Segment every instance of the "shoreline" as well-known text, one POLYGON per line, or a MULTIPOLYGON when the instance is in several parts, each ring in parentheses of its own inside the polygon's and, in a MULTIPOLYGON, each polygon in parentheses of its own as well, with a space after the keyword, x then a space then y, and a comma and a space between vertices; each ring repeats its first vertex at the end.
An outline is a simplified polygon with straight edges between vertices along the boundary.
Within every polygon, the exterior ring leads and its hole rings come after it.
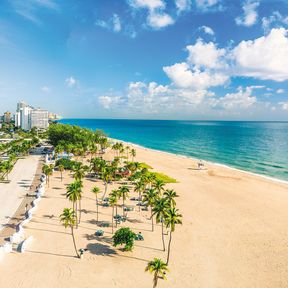
POLYGON ((168 155, 177 156, 182 158, 189 159, 195 161, 197 161, 201 160, 210 165, 212 165, 228 169, 247 174, 247 175, 254 176, 277 183, 288 185, 288 180, 278 179, 280 178, 275 178, 271 176, 264 175, 234 167, 224 164, 203 159, 185 155, 182 154, 178 154, 161 150, 150 148, 131 142, 129 142, 122 140, 114 138, 108 137, 111 141, 112 140, 120 142, 125 143, 128 145, 137 147, 143 149, 147 149, 147 150, 168 155))

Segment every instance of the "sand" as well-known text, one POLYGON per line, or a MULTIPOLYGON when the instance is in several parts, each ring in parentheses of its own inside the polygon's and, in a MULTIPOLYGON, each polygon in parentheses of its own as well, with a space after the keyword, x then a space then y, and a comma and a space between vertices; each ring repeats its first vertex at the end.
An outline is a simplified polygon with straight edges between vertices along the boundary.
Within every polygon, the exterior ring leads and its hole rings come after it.
MULTIPOLYGON (((288 185, 227 168, 210 164, 206 165, 207 170, 198 171, 194 160, 137 147, 137 161, 146 162, 157 170, 177 179, 178 183, 166 185, 177 191, 180 196, 177 200, 177 205, 183 215, 183 226, 176 226, 176 231, 173 235, 168 281, 159 280, 159 287, 187 287, 220 288, 242 287, 277 288, 288 287, 288 185)), ((96 224, 95 199, 90 190, 95 184, 104 190, 103 183, 85 179, 82 220, 75 232, 78 248, 88 248, 82 260, 76 258, 69 229, 65 229, 60 223, 58 216, 65 207, 71 207, 71 203, 65 199, 65 185, 73 180, 67 171, 62 182, 58 171, 51 178, 50 186, 32 220, 25 229, 26 237, 33 235, 34 239, 24 254, 14 252, 5 256, 0 265, 0 287, 136 287, 140 288, 152 287, 152 276, 144 271, 147 262, 155 257, 166 259, 166 253, 162 251, 161 227, 157 226, 155 232, 151 232, 151 223, 149 219, 149 212, 129 212, 128 216, 131 220, 120 226, 129 226, 136 232, 141 231, 146 240, 135 243, 134 252, 123 252, 111 245, 111 228, 105 228, 104 238, 96 238, 93 233, 99 228, 96 224)), ((112 208, 100 208, 99 221, 110 221, 112 208)), ((138 195, 132 192, 130 197, 138 195)), ((116 188, 116 183, 109 190, 116 188)), ((119 206, 118 213, 123 213, 119 206)))

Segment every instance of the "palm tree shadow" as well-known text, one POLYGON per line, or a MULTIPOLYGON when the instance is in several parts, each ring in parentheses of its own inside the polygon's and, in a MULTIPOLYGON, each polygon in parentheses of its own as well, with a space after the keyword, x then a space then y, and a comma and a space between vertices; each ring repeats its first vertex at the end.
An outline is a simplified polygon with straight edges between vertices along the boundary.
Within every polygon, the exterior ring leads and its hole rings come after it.
POLYGON ((96 255, 109 256, 115 255, 118 253, 108 245, 103 244, 99 243, 91 243, 89 244, 88 244, 86 248, 87 248, 89 252, 96 255))
POLYGON ((32 253, 41 254, 55 256, 61 257, 74 258, 78 258, 75 256, 71 255, 59 254, 46 252, 38 251, 25 250, 25 252, 32 253))

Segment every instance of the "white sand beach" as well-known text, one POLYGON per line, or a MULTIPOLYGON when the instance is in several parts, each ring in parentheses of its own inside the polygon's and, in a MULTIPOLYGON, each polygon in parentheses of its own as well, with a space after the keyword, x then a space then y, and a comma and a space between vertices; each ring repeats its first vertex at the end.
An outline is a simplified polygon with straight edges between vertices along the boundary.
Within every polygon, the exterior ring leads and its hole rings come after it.
MULTIPOLYGON (((197 170, 197 163, 190 159, 137 147, 136 161, 144 162, 152 166, 155 171, 162 172, 177 179, 178 183, 166 185, 175 189, 180 196, 177 200, 177 205, 183 215, 183 226, 177 226, 173 238, 170 263, 166 281, 160 280, 159 287, 236 288, 288 288, 288 185, 213 164, 206 164, 207 170, 197 170)), ((161 227, 157 226, 155 231, 151 232, 150 212, 136 210, 128 213, 128 221, 120 227, 129 226, 136 232, 141 231, 146 240, 136 242, 133 252, 123 252, 111 245, 111 227, 101 229, 105 230, 103 238, 94 236, 95 231, 99 229, 96 223, 96 211, 94 195, 90 191, 95 184, 104 190, 103 181, 84 179, 84 189, 82 221, 75 233, 78 248, 88 248, 83 260, 76 259, 69 228, 65 230, 58 218, 64 207, 71 207, 71 203, 65 198, 65 186, 73 180, 68 172, 64 172, 64 179, 61 183, 60 172, 55 172, 32 220, 25 229, 26 237, 33 235, 34 239, 24 254, 15 252, 6 255, 0 264, 0 287, 44 288, 49 287, 134 287, 141 288, 152 287, 152 276, 144 270, 147 263, 155 257, 166 259, 166 253, 161 250, 161 227)), ((99 221, 111 221, 111 208, 99 207, 99 221)), ((134 201, 129 201, 129 205, 135 205, 134 201)), ((130 197, 138 195, 132 192, 130 197)), ((116 183, 109 190, 117 187, 116 183)), ((122 213, 120 206, 117 213, 122 213)))

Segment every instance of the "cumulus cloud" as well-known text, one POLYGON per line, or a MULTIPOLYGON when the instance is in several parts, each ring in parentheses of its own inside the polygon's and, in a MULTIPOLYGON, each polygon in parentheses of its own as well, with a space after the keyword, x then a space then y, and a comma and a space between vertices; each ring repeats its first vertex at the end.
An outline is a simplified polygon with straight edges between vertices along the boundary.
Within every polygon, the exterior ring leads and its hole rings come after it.
MULTIPOLYGON (((196 7, 199 8, 197 9, 204 12, 212 8, 214 8, 219 4, 220 4, 221 1, 219 0, 195 0, 196 7)), ((220 5, 219 7, 221 7, 220 5)))
POLYGON ((203 26, 199 27, 199 31, 200 30, 204 31, 204 33, 209 35, 214 36, 215 35, 214 31, 211 27, 207 26, 203 26))
POLYGON ((98 98, 99 103, 106 109, 110 109, 112 107, 116 104, 120 102, 120 96, 103 95, 98 98))
POLYGON ((257 78, 263 80, 268 80, 281 81, 288 80, 288 45, 287 30, 283 28, 272 29, 270 33, 266 36, 261 37, 254 40, 243 41, 232 50, 232 57, 235 61, 234 74, 239 75, 257 78))
POLYGON ((262 26, 264 30, 265 33, 269 33, 272 27, 275 28, 279 28, 279 26, 287 26, 288 24, 288 16, 286 16, 282 15, 279 11, 274 11, 271 16, 262 18, 262 26))
POLYGON ((225 53, 226 55, 226 50, 224 49, 218 49, 216 45, 212 42, 206 43, 204 43, 202 39, 198 39, 195 45, 188 45, 186 48, 189 53, 188 59, 187 59, 189 63, 196 66, 197 67, 202 68, 200 67, 209 68, 224 68, 226 65, 224 59, 225 53))
POLYGON ((243 15, 235 19, 237 25, 241 25, 249 27, 254 25, 257 21, 258 17, 257 9, 260 3, 259 1, 251 0, 247 0, 244 4, 242 8, 243 10, 243 15))
POLYGON ((128 2, 132 8, 137 9, 143 9, 143 8, 148 10, 147 23, 148 26, 154 29, 160 29, 168 26, 174 24, 175 20, 168 14, 165 12, 166 4, 164 1, 160 0, 131 0, 128 2))
POLYGON ((165 13, 161 12, 161 13, 153 11, 152 10, 149 14, 148 19, 147 18, 149 26, 154 27, 152 28, 159 29, 168 26, 174 23, 174 21, 172 17, 165 13))
POLYGON ((288 102, 279 102, 279 105, 281 105, 282 110, 287 111, 288 111, 288 102))
POLYGON ((252 96, 253 87, 246 87, 246 89, 242 89, 244 88, 239 86, 236 93, 228 93, 223 97, 218 98, 220 99, 213 99, 212 106, 222 108, 226 110, 241 109, 245 109, 251 106, 257 102, 257 98, 254 96, 252 96))
POLYGON ((146 8, 150 10, 153 10, 157 8, 165 8, 165 2, 161 0, 130 0, 128 3, 133 7, 137 9, 138 8, 146 8))
POLYGON ((285 90, 283 89, 280 89, 276 90, 276 92, 277 94, 281 94, 285 93, 285 90))
POLYGON ((194 90, 201 89, 207 89, 215 86, 224 85, 228 81, 229 77, 226 75, 219 72, 212 72, 208 70, 201 71, 201 70, 195 67, 191 68, 185 61, 181 63, 177 63, 171 66, 167 66, 163 68, 164 71, 173 83, 176 86, 182 88, 189 88, 194 90))
POLYGON ((68 77, 65 81, 67 87, 71 88, 75 86, 77 81, 76 80, 73 76, 69 76, 71 77, 68 77))
POLYGON ((191 8, 191 0, 175 0, 175 4, 177 8, 177 12, 180 13, 185 11, 189 11, 191 8))

